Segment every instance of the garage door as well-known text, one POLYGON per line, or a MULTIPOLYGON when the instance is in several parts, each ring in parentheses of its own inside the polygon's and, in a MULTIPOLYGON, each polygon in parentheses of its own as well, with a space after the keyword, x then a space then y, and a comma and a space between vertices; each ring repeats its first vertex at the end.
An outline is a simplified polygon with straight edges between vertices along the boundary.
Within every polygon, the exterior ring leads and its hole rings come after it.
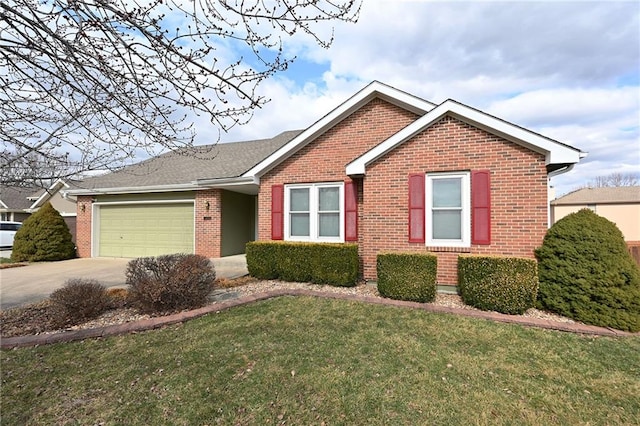
POLYGON ((194 247, 194 216, 193 203, 177 203, 175 204, 155 204, 117 205, 113 206, 103 205, 99 207, 99 228, 98 256, 111 257, 143 257, 174 253, 193 253, 194 247))

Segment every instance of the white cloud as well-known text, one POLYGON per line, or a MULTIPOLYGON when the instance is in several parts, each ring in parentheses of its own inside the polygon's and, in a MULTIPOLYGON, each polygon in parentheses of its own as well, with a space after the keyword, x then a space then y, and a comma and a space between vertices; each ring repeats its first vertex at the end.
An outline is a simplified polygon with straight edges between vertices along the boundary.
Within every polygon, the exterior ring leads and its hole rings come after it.
POLYGON ((640 171, 640 2, 439 2, 364 0, 360 21, 356 24, 336 23, 334 44, 328 51, 315 45, 308 38, 298 37, 284 47, 311 65, 304 67, 304 74, 281 74, 264 83, 259 92, 273 100, 258 112, 248 125, 235 129, 222 137, 223 141, 270 137, 284 130, 309 126, 371 81, 378 80, 437 103, 452 98, 588 152, 589 156, 571 172, 553 179, 560 195, 596 176, 618 171, 640 171), (318 64, 317 72, 313 73, 312 64, 318 64))

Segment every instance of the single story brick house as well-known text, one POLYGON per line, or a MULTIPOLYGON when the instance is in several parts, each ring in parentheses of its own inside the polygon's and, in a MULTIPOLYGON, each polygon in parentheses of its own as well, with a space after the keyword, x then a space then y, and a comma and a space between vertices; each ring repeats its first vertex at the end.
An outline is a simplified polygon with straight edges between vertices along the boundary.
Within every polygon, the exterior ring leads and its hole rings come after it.
POLYGON ((549 223, 548 177, 568 171, 586 155, 579 150, 452 100, 437 105, 376 81, 371 83, 305 130, 285 132, 272 139, 216 145, 217 155, 210 160, 198 160, 175 153, 165 154, 111 174, 85 182, 86 188, 69 192, 78 198, 78 250, 80 256, 116 256, 131 257, 181 251, 216 257, 242 252, 244 243, 253 239, 345 243, 358 243, 363 279, 376 280, 376 254, 382 251, 428 251, 438 256, 438 284, 457 284, 457 255, 467 253, 533 257, 533 250, 541 244, 549 223))

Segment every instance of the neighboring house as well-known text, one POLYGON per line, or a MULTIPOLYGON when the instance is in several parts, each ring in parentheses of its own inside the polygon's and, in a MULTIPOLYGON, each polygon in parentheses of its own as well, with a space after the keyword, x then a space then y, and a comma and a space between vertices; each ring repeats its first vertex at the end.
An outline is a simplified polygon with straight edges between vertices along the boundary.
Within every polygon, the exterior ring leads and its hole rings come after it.
POLYGON ((33 187, 0 187, 0 220, 5 221, 9 221, 22 222, 31 215, 30 207, 31 207, 35 200, 32 196, 39 191, 39 188, 33 187))
POLYGON ((582 151, 451 100, 436 105, 375 81, 302 132, 288 132, 268 140, 216 145, 217 155, 208 161, 173 153, 166 154, 112 174, 84 181, 85 189, 68 191, 78 199, 78 250, 80 256, 119 256, 130 257, 182 251, 217 257, 244 251, 244 243, 253 239, 346 243, 358 243, 363 279, 376 280, 376 255, 382 251, 416 251, 436 253, 438 260, 438 282, 445 285, 457 283, 457 257, 462 253, 533 257, 533 250, 540 245, 548 226, 548 177, 570 170, 585 155, 582 151))
POLYGON ((51 202, 52 206, 61 214, 68 226, 75 242, 76 220, 76 205, 75 200, 63 197, 62 190, 68 190, 74 187, 78 183, 71 181, 58 180, 47 188, 27 187, 4 187, 0 188, 0 216, 3 221, 11 221, 22 222, 35 212, 47 202, 51 202))
POLYGON ((582 188, 551 201, 552 224, 564 217, 581 209, 587 208, 615 223, 622 232, 627 243, 634 242, 640 245, 640 186, 623 187, 582 188))

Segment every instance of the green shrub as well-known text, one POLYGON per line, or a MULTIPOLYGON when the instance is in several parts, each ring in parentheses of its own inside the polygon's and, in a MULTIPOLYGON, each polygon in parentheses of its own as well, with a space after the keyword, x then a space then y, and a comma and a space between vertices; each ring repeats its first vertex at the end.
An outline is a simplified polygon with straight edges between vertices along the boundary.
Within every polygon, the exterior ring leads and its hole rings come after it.
POLYGON ((377 255, 377 267, 378 291, 384 297, 400 300, 420 302, 430 302, 434 300, 436 295, 437 258, 434 254, 422 253, 382 253, 377 255))
POLYGON ((266 242, 250 242, 246 244, 246 254, 247 268, 250 275, 256 278, 269 280, 270 279, 277 279, 279 276, 277 258, 278 260, 279 251, 276 245, 278 243, 266 242))
POLYGON ((586 208, 561 219, 548 230, 541 247, 536 250, 536 256, 539 262, 540 276, 540 289, 538 297, 538 305, 542 308, 574 319, 589 324, 631 331, 640 331, 640 272, 627 248, 622 234, 615 224, 586 208))
POLYGON ((48 202, 37 211, 25 220, 22 226, 15 234, 11 258, 15 262, 27 261, 31 262, 44 261, 56 261, 74 258, 76 253, 71 234, 64 220, 58 211, 48 202))
POLYGON ((145 312, 161 312, 186 309, 191 309, 203 306, 208 302, 208 296, 213 289, 215 278, 215 270, 209 259, 203 256, 188 254, 173 254, 160 256, 134 259, 128 263, 126 271, 126 282, 129 287, 128 291, 129 299, 133 305, 145 312))
POLYGON ((357 244, 335 244, 258 241, 248 243, 246 249, 247 268, 251 276, 261 279, 281 279, 285 281, 310 282, 317 284, 327 284, 337 286, 355 286, 357 282, 359 265, 358 261, 357 244))
POLYGON ((87 320, 95 318, 105 311, 109 306, 109 299, 105 288, 95 280, 87 279, 70 279, 65 283, 64 287, 57 289, 50 295, 50 299, 56 320, 60 326, 65 325, 75 325, 87 320))
POLYGON ((539 285, 536 260, 532 259, 509 257, 462 255, 458 257, 458 290, 464 303, 482 310, 495 311, 507 314, 522 314, 528 309, 534 307, 539 285))

